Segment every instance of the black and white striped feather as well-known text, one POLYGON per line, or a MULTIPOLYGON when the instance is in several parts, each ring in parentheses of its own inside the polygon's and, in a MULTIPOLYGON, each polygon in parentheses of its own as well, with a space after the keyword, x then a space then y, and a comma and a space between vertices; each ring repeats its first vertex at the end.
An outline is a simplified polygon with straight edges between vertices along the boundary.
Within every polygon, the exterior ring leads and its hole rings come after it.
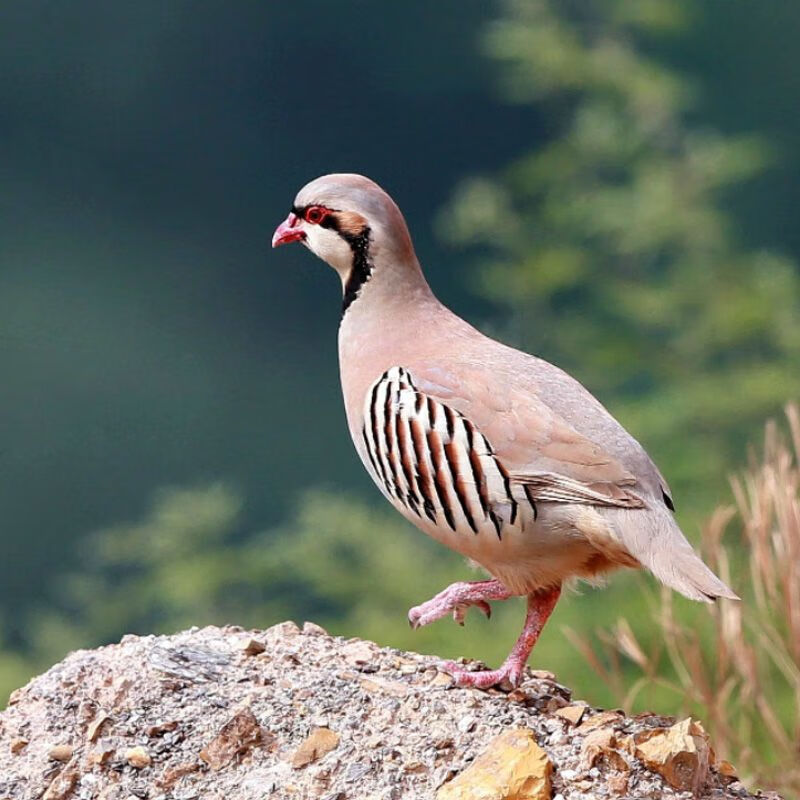
MULTIPOLYGON (((402 510, 454 531, 477 534, 489 532, 501 539, 505 526, 520 526, 522 522, 518 500, 513 495, 509 475, 494 453, 489 443, 468 419, 446 404, 416 389, 408 372, 401 367, 393 367, 382 375, 367 393, 364 409, 363 440, 374 477, 389 499, 402 510)), ((535 517, 535 504, 530 503, 535 517)))

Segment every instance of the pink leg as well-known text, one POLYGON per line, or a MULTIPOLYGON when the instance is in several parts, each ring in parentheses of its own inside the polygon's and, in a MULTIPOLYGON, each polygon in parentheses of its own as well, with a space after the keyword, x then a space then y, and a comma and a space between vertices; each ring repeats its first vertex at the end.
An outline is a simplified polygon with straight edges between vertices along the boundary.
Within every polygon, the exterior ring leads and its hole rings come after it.
POLYGON ((528 608, 524 628, 507 659, 499 669, 491 671, 468 672, 460 668, 452 662, 448 662, 444 665, 446 670, 455 679, 456 685, 463 687, 487 688, 507 680, 513 686, 517 686, 520 682, 522 674, 531 652, 546 622, 553 610, 560 595, 561 587, 556 587, 528 596, 528 608))
POLYGON ((452 612, 453 618, 463 626, 465 611, 471 606, 477 606, 488 618, 491 614, 491 608, 487 600, 504 600, 511 597, 511 593, 496 579, 476 582, 459 582, 451 585, 430 600, 411 609, 408 614, 409 624, 416 629, 441 618, 452 612))

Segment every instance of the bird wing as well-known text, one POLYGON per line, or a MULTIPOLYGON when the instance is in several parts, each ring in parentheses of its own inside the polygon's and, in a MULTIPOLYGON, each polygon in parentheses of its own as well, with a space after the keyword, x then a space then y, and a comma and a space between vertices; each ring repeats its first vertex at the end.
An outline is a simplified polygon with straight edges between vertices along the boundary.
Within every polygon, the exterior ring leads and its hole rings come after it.
POLYGON ((419 514, 445 513, 448 508, 461 509, 469 526, 476 513, 493 514, 507 521, 517 513, 512 484, 521 484, 531 503, 553 502, 639 508, 646 503, 633 491, 638 481, 620 463, 575 430, 540 401, 530 396, 508 396, 508 389, 494 391, 473 378, 455 382, 451 373, 437 369, 393 367, 374 383, 367 395, 364 412, 364 442, 374 471, 390 497, 419 514), (469 386, 469 393, 460 390, 461 386, 469 386))
POLYGON ((508 472, 510 480, 523 485, 530 501, 573 503, 642 509, 645 505, 637 478, 603 448, 577 431, 533 393, 501 381, 495 383, 483 368, 460 364, 458 371, 424 366, 409 371, 417 390, 448 405, 468 419, 490 444, 496 457, 508 472))

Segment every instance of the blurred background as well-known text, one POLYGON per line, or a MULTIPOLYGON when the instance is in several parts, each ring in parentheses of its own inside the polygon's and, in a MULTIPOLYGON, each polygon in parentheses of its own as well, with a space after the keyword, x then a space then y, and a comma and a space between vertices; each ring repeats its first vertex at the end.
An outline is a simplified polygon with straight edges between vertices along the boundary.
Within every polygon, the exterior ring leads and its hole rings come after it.
POLYGON ((490 334, 552 360, 584 382, 647 447, 671 482, 681 524, 746 599, 741 611, 708 611, 663 597, 650 578, 619 574, 605 591, 586 588, 563 599, 532 658, 592 703, 701 713, 748 778, 785 788, 796 765, 800 674, 800 575, 785 573, 800 550, 796 460, 782 407, 800 394, 800 112, 800 5, 747 0, 438 1, 402 3, 105 2, 32 0, 0 8, 0 698, 72 649, 112 642, 127 632, 150 633, 215 622, 264 627, 287 618, 313 619, 337 633, 448 656, 477 656, 494 665, 504 657, 522 625, 522 604, 508 602, 489 623, 471 614, 464 629, 447 622, 409 632, 405 612, 455 579, 470 579, 470 568, 411 528, 382 501, 351 449, 339 393, 336 341, 341 292, 335 274, 302 248, 269 249, 269 238, 302 184, 325 172, 356 170, 382 183, 404 210, 429 281, 442 300, 490 334), (764 548, 756 569, 751 538, 764 548), (764 424, 777 417, 764 449, 764 424))

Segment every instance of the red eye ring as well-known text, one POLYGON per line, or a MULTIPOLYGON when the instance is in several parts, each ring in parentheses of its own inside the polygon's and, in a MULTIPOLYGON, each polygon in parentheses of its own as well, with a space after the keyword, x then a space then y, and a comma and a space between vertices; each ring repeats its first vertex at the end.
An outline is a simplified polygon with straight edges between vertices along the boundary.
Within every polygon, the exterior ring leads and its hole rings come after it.
POLYGON ((329 213, 327 209, 321 206, 311 206, 306 209, 304 216, 305 221, 312 224, 321 224, 325 218, 329 213))

